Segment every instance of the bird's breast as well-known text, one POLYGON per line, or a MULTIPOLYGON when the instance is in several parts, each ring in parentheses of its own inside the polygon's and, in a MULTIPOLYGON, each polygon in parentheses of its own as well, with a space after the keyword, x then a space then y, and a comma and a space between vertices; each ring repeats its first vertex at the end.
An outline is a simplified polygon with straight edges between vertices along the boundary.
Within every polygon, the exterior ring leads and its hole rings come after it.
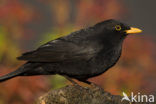
POLYGON ((106 51, 106 50, 101 51, 97 56, 93 58, 91 64, 92 64, 91 73, 93 73, 93 75, 96 75, 101 74, 108 70, 110 67, 114 66, 120 57, 121 53, 121 47, 117 47, 119 48, 113 48, 109 50, 106 51))

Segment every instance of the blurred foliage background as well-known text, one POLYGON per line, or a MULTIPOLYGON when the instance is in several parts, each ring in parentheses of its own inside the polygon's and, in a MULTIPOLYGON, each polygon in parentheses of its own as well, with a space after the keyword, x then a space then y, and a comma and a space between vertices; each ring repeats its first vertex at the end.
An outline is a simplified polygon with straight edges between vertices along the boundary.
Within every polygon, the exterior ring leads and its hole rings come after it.
MULTIPOLYGON (((0 75, 3 75, 18 68, 18 67, 24 63, 16 60, 16 57, 22 53, 36 48, 40 45, 48 41, 64 35, 66 35, 74 31, 82 28, 87 27, 101 21, 112 18, 122 20, 122 16, 124 21, 129 20, 130 13, 124 2, 116 0, 0 0, 0 75)), ((112 68, 107 72, 97 77, 89 79, 91 81, 101 86, 107 91, 112 93, 121 95, 122 91, 129 93, 133 91, 134 92, 139 92, 149 94, 155 93, 156 85, 156 62, 156 46, 155 48, 156 43, 153 39, 153 37, 148 34, 131 36, 125 40, 122 57, 115 67, 112 68)), ((50 89, 58 88, 70 83, 60 76, 36 76, 34 77, 19 77, 5 82, 0 84, 0 104, 33 104, 38 97, 50 89)), ((144 29, 144 26, 140 27, 144 29)))

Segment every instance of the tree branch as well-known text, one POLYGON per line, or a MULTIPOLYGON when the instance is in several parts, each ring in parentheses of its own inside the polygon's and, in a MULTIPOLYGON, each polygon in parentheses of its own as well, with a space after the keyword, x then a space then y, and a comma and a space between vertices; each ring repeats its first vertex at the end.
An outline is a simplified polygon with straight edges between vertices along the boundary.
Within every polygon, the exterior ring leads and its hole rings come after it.
MULTIPOLYGON (((50 91, 44 95, 40 97, 37 104, 141 104, 139 103, 131 103, 127 101, 125 101, 121 102, 122 96, 116 95, 112 95, 109 93, 98 87, 94 87, 88 88, 89 87, 74 86, 71 85, 58 89, 50 91)), ((140 103, 143 104, 148 104, 146 103, 140 103)), ((152 104, 154 104, 153 102, 152 104)))
MULTIPOLYGON (((110 93, 106 92, 103 90, 97 87, 91 88, 87 88, 86 86, 86 88, 78 86, 74 86, 71 85, 67 86, 63 88, 55 90, 53 90, 47 93, 39 98, 38 104, 121 104, 121 96, 119 96, 111 95, 110 93)), ((125 102, 122 104, 129 104, 129 102, 125 102)))

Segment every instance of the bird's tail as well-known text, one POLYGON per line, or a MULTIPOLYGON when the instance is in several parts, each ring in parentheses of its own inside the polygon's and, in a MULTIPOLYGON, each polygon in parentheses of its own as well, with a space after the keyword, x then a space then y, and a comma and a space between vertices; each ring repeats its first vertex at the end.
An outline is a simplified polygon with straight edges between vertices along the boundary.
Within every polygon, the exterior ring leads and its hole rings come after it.
POLYGON ((52 73, 50 73, 45 70, 43 69, 45 68, 40 67, 41 65, 41 63, 35 63, 27 62, 27 63, 23 65, 19 68, 16 70, 1 77, 0 78, 0 83, 9 79, 13 78, 17 76, 27 76, 42 75, 48 75, 52 73))
POLYGON ((19 76, 28 70, 28 67, 26 66, 29 66, 29 63, 24 64, 23 66, 12 72, 0 77, 0 83, 9 79, 13 78, 17 76, 19 76))
POLYGON ((2 82, 12 78, 18 76, 20 74, 17 69, 16 71, 9 73, 1 77, 0 78, 0 82, 2 82))

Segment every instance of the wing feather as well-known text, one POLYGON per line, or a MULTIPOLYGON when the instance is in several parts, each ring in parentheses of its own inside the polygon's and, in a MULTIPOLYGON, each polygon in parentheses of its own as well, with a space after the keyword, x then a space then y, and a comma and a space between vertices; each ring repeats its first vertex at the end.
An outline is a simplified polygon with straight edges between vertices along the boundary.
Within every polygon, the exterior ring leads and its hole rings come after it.
POLYGON ((94 56, 97 51, 98 50, 94 50, 96 49, 90 46, 83 46, 85 45, 79 46, 77 45, 72 42, 69 42, 61 40, 58 39, 58 40, 51 41, 44 45, 43 45, 36 50, 29 52, 25 53, 21 56, 16 59, 29 61, 36 62, 52 62, 69 61, 84 60, 88 60, 94 56))

